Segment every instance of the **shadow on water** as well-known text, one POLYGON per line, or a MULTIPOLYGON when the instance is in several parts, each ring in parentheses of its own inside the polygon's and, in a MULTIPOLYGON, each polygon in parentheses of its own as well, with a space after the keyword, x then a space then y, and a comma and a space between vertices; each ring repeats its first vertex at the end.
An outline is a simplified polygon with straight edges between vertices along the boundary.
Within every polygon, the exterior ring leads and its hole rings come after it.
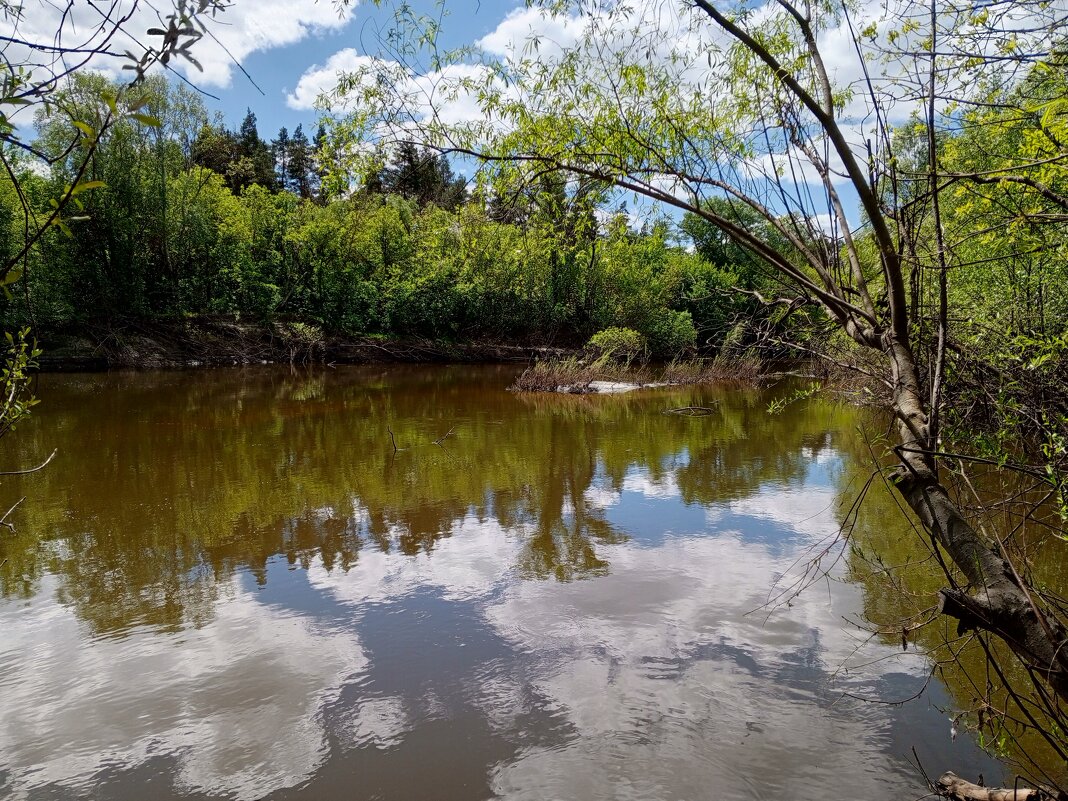
MULTIPOLYGON (((915 744, 929 770, 998 776, 1000 769, 966 737, 950 740, 947 716, 958 690, 938 684, 917 702, 899 707, 855 701, 843 692, 890 700, 913 694, 926 680, 928 660, 891 642, 869 640, 842 618, 887 612, 888 599, 849 560, 786 607, 760 611, 771 589, 832 536, 871 468, 858 429, 869 422, 857 409, 812 401, 769 416, 768 402, 789 387, 759 391, 725 387, 673 389, 604 397, 518 396, 504 391, 515 371, 496 367, 378 367, 299 372, 278 369, 43 377, 41 412, 3 445, 6 465, 28 465, 57 446, 60 453, 47 471, 3 483, 1 501, 29 496, 17 515, 18 534, 0 543, 0 693, 0 791, 15 798, 353 799, 828 797, 847 775, 852 794, 867 799, 920 797, 924 787, 907 757, 915 744), (715 413, 695 419, 661 413, 685 405, 712 406, 715 413)), ((876 488, 858 537, 912 536, 876 488)))

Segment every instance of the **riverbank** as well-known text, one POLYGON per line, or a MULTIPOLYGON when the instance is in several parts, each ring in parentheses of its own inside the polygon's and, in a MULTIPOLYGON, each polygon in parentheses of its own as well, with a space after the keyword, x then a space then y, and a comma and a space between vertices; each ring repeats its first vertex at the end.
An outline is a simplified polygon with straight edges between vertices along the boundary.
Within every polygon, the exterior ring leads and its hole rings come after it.
POLYGON ((435 341, 418 338, 394 338, 369 335, 346 335, 326 332, 314 325, 294 321, 263 323, 248 322, 226 317, 202 317, 171 321, 128 320, 35 328, 42 353, 38 360, 41 372, 101 371, 111 369, 170 369, 274 363, 290 364, 325 364, 529 362, 538 359, 558 359, 576 352, 565 348, 484 341, 460 343, 435 341))

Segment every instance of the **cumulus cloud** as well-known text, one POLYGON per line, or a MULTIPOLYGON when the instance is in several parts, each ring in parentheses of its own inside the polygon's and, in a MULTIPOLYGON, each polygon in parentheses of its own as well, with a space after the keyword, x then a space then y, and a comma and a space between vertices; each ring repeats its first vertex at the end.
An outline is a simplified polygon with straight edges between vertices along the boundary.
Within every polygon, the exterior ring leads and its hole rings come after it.
MULTIPOLYGON (((399 559, 394 554, 369 549, 361 552, 359 561, 346 573, 328 571, 319 563, 314 563, 309 570, 309 582, 316 588, 328 592, 339 601, 351 606, 385 602, 405 595, 421 587, 434 587, 450 600, 469 600, 483 597, 492 591, 511 571, 523 546, 523 539, 530 532, 523 528, 507 530, 494 520, 480 520, 472 515, 452 523, 451 536, 437 542, 432 552, 399 559)), ((394 530, 392 539, 397 539, 402 532, 394 530)))
MULTIPOLYGON (((237 63, 254 53, 294 44, 310 36, 342 28, 352 18, 357 2, 340 8, 333 3, 308 0, 238 0, 209 25, 210 33, 194 45, 192 52, 204 71, 180 59, 171 64, 200 86, 230 86, 237 63)), ((65 46, 81 46, 86 42, 102 44, 101 36, 92 34, 103 21, 103 12, 90 3, 75 3, 67 14, 66 5, 36 0, 28 0, 17 32, 22 40, 49 45, 60 30, 65 46)), ((120 54, 125 48, 140 54, 136 43, 160 42, 158 38, 146 36, 147 29, 161 26, 161 16, 146 3, 136 4, 131 0, 118 0, 116 17, 131 15, 123 27, 129 35, 119 37, 109 45, 109 50, 120 54)), ((118 74, 124 61, 119 58, 104 56, 91 61, 92 68, 118 74)), ((4 54, 15 63, 20 63, 28 53, 17 45, 9 45, 4 54)), ((156 6, 166 16, 167 4, 156 6)))
POLYGON ((361 104, 360 89, 373 87, 381 81, 386 81, 397 98, 403 98, 403 107, 413 121, 433 118, 440 123, 451 125, 483 119, 485 114, 477 98, 477 91, 473 88, 488 79, 488 70, 480 65, 459 63, 448 65, 439 70, 418 74, 405 69, 399 63, 361 54, 355 48, 346 48, 331 55, 324 63, 312 65, 301 75, 294 90, 286 95, 287 106, 297 110, 308 110, 323 105, 333 112, 341 112, 361 104), (348 84, 343 98, 339 98, 334 91, 342 80, 348 84))
MULTIPOLYGON (((818 698, 833 696, 834 670, 851 664, 850 680, 868 687, 886 670, 921 675, 923 659, 876 643, 860 651, 838 616, 859 603, 857 588, 835 584, 832 598, 822 591, 803 594, 787 612, 766 621, 763 614, 746 614, 765 599, 768 586, 791 565, 810 538, 826 534, 826 517, 800 523, 803 543, 783 554, 724 530, 715 536, 670 538, 652 549, 629 543, 604 550, 613 567, 610 576, 566 585, 530 582, 513 586, 486 613, 496 629, 522 652, 568 655, 546 662, 532 681, 547 705, 565 717, 577 735, 564 745, 527 748, 494 770, 493 789, 499 797, 513 799, 595 796, 597 787, 612 787, 614 796, 626 799, 818 795, 828 775, 851 771, 864 785, 863 795, 884 797, 886 777, 896 773, 908 783, 907 766, 897 764, 884 739, 890 712, 859 714, 855 705, 820 706, 818 698), (864 661, 893 656, 896 661, 864 666, 864 661)), ((770 493, 747 511, 781 520, 799 520, 795 497, 770 493)))
POLYGON ((536 54, 542 57, 554 56, 575 45, 584 33, 587 23, 580 18, 573 16, 551 15, 536 7, 527 8, 521 7, 510 12, 493 31, 476 42, 485 52, 504 57, 520 57, 525 53, 536 54), (532 44, 537 41, 537 50, 532 44))
POLYGON ((346 48, 334 53, 322 64, 311 65, 301 76, 294 90, 287 94, 286 102, 289 107, 298 110, 310 110, 315 108, 321 96, 333 91, 343 75, 373 68, 378 62, 375 58, 359 54, 355 48, 346 48))

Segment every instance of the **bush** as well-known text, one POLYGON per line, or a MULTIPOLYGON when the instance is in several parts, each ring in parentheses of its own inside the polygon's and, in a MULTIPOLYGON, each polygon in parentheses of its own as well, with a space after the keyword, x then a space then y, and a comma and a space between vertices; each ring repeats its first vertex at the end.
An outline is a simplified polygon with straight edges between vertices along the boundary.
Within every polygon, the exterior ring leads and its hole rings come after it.
POLYGON ((664 309, 653 314, 647 326, 646 333, 652 354, 658 358, 666 358, 673 357, 693 348, 696 343, 697 333, 690 313, 664 309))
POLYGON ((620 327, 609 327, 594 334, 587 344, 587 349, 593 352, 598 358, 629 362, 639 357, 644 358, 647 352, 647 345, 645 337, 635 329, 620 327))

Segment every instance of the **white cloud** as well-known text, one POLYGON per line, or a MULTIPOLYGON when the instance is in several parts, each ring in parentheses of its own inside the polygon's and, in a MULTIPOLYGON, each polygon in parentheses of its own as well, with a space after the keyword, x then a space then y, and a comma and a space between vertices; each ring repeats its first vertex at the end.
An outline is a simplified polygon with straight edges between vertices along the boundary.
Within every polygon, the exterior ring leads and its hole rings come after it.
POLYGON ((324 63, 311 66, 301 76, 295 89, 286 95, 286 102, 289 107, 298 110, 309 110, 314 108, 322 95, 333 91, 342 75, 373 68, 378 60, 370 56, 360 55, 355 48, 346 48, 335 53, 324 63))
MULTIPOLYGON (((297 43, 309 36, 340 29, 352 18, 357 3, 351 3, 339 9, 334 3, 317 0, 235 0, 234 4, 208 24, 212 36, 206 36, 194 45, 191 52, 203 68, 202 72, 180 58, 171 64, 199 86, 229 86, 236 68, 234 60, 241 62, 251 54, 297 43)), ((101 36, 90 33, 101 25, 103 12, 91 3, 75 3, 67 15, 66 5, 37 0, 29 0, 24 7, 24 15, 17 32, 24 41, 51 44, 66 13, 62 31, 63 42, 68 46, 82 46, 86 41, 101 44, 101 36)), ((110 46, 111 51, 121 52, 128 48, 139 55, 135 42, 159 44, 160 38, 146 36, 147 29, 161 26, 161 17, 145 3, 135 6, 134 0, 118 0, 116 16, 132 14, 124 29, 130 36, 117 38, 110 46)), ((92 63, 92 67, 119 74, 124 61, 117 58, 98 57, 92 63)), ((17 63, 25 57, 26 51, 13 45, 3 50, 6 56, 17 63)), ((168 5, 164 3, 158 6, 165 18, 168 5)), ((103 7, 110 10, 111 3, 103 7)))
POLYGON ((477 45, 490 54, 505 57, 521 57, 525 54, 544 58, 559 55, 563 50, 574 46, 584 33, 587 23, 582 19, 572 16, 551 15, 540 9, 532 7, 515 9, 505 17, 492 32, 478 40, 477 45), (537 40, 536 50, 532 43, 537 40))
POLYGON ((635 492, 651 499, 668 499, 681 497, 681 492, 674 471, 667 472, 659 478, 654 478, 648 470, 641 469, 629 471, 623 481, 622 489, 626 492, 635 492))
MULTIPOLYGON (((313 563, 308 572, 309 582, 315 587, 329 592, 339 601, 352 606, 385 602, 405 595, 420 587, 437 587, 447 599, 468 600, 485 596, 511 571, 522 548, 526 529, 507 530, 494 520, 481 521, 472 515, 452 523, 450 536, 437 541, 432 552, 400 558, 395 554, 369 549, 362 551, 356 564, 348 572, 327 571, 320 562, 313 563)), ((394 531, 391 538, 395 541, 403 532, 394 531)))
POLYGON ((797 559, 809 542, 833 530, 833 523, 818 508, 823 496, 800 509, 796 495, 769 490, 746 511, 795 524, 804 542, 781 553, 728 532, 706 537, 669 538, 654 548, 626 544, 605 548, 601 554, 613 565, 610 575, 592 581, 567 584, 528 582, 512 586, 486 613, 498 632, 523 652, 567 655, 546 661, 531 679, 544 703, 565 718, 576 734, 566 745, 526 748, 494 771, 493 790, 498 797, 512 799, 590 797, 606 786, 620 799, 818 796, 827 776, 849 771, 864 785, 861 795, 881 798, 895 767, 884 738, 892 712, 844 701, 829 709, 814 702, 819 696, 834 697, 834 669, 851 664, 850 680, 868 689, 885 672, 909 673, 920 683, 925 659, 875 642, 858 651, 858 642, 839 617, 861 603, 859 588, 833 583, 830 597, 822 588, 802 594, 790 607, 766 620, 763 614, 746 614, 765 600, 768 586, 797 559), (893 659, 864 666, 864 662, 880 657, 893 659))

